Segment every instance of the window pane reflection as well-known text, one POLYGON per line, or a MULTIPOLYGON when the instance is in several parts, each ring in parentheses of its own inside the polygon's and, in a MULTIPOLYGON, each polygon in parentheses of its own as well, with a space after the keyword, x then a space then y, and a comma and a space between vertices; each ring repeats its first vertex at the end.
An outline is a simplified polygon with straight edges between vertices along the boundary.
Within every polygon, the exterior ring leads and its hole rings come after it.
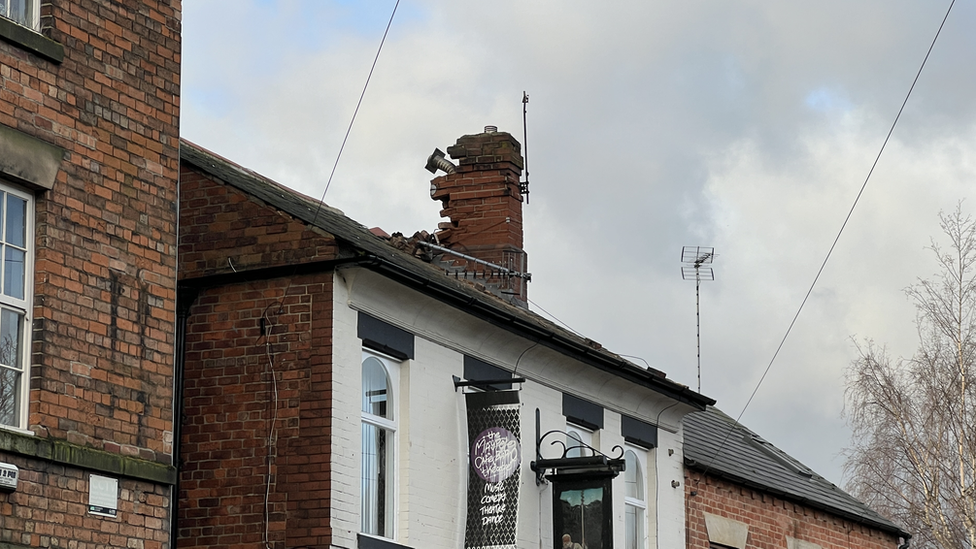
POLYGON ((581 447, 582 440, 581 436, 576 431, 569 431, 567 434, 567 445, 566 458, 572 458, 584 456, 582 445, 581 447))
POLYGON ((21 385, 23 378, 21 357, 22 323, 22 314, 6 309, 0 309, 0 424, 15 426, 20 424, 19 414, 21 407, 21 385))
POLYGON ((362 367, 362 411, 383 418, 392 419, 392 414, 388 415, 389 411, 388 405, 388 380, 385 367, 380 360, 374 357, 369 357, 364 360, 362 367))
POLYGON ((23 251, 5 245, 4 258, 4 271, 3 275, 4 281, 4 295, 20 299, 24 299, 25 276, 25 259, 26 255, 23 251))
POLYGON ((27 202, 23 199, 9 194, 7 197, 5 242, 9 243, 21 248, 26 248, 26 212, 27 202))
POLYGON ((361 523, 362 532, 375 535, 386 535, 387 514, 386 499, 387 467, 387 431, 374 425, 362 423, 362 432, 361 523))
POLYGON ((22 315, 12 310, 6 309, 0 309, 0 364, 12 367, 17 369, 21 368, 21 357, 22 315))
POLYGON ((626 465, 624 473, 625 487, 625 497, 631 498, 643 501, 643 491, 642 487, 643 483, 642 475, 640 465, 636 455, 633 451, 628 450, 625 454, 625 463, 626 465))
POLYGON ((568 490, 561 492, 559 501, 562 518, 562 532, 561 536, 563 549, 603 549, 603 538, 604 516, 603 496, 604 491, 601 487, 577 490, 568 490))
POLYGON ((642 546, 643 534, 643 513, 641 509, 630 505, 625 505, 625 549, 638 549, 642 546))
POLYGON ((20 408, 20 394, 19 385, 21 374, 13 370, 4 368, 0 368, 0 424, 14 426, 19 425, 19 421, 18 412, 20 408))

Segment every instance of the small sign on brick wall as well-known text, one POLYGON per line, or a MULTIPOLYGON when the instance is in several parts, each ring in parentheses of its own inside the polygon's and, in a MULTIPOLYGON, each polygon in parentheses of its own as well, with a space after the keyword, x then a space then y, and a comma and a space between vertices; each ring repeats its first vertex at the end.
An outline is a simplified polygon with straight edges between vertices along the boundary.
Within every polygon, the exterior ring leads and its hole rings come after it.
POLYGON ((0 490, 5 491, 15 491, 17 488, 19 476, 19 469, 15 465, 6 463, 0 463, 0 490))
POLYGON ((92 514, 97 515, 113 517, 117 517, 118 501, 118 481, 117 479, 91 474, 90 477, 88 512, 92 514))

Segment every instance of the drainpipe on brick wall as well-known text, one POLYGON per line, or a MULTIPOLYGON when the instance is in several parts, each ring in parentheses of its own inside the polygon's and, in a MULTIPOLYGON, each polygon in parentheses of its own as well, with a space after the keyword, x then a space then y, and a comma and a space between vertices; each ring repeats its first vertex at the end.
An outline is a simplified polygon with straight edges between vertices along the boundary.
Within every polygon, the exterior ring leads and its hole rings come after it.
POLYGON ((178 539, 178 518, 180 495, 181 454, 181 434, 183 422, 183 383, 185 360, 185 343, 186 325, 190 310, 199 292, 198 288, 179 288, 177 298, 177 315, 175 347, 173 421, 173 464, 176 469, 176 479, 172 489, 171 498, 171 533, 170 548, 176 548, 178 539))

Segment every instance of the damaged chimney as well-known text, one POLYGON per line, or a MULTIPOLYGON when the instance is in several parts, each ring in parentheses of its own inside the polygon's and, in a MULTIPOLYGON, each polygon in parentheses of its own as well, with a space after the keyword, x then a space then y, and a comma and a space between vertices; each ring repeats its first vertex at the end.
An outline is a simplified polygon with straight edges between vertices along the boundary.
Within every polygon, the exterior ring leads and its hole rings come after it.
POLYGON ((519 182, 523 167, 520 144, 510 133, 500 132, 493 126, 487 126, 484 133, 463 136, 446 151, 457 164, 456 168, 444 159, 432 159, 441 151, 436 151, 428 165, 429 170, 434 165, 447 173, 431 180, 431 197, 442 202, 441 216, 451 220, 438 224, 437 238, 441 246, 491 264, 490 266, 460 257, 450 258, 455 268, 468 272, 484 274, 486 287, 517 304, 525 306, 527 299, 527 275, 523 276, 527 269, 527 256, 523 249, 522 203, 519 182), (509 271, 503 272, 491 266, 499 266, 509 271))

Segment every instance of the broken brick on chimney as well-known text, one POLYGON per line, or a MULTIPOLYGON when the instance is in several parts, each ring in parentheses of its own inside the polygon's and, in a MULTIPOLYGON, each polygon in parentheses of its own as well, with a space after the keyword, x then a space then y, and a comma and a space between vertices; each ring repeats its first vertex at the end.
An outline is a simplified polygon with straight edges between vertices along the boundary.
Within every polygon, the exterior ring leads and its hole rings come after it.
MULTIPOLYGON (((456 172, 432 179, 431 197, 442 202, 441 216, 450 220, 439 223, 436 235, 440 245, 522 274, 527 270, 527 255, 523 249, 522 198, 519 183, 523 167, 520 143, 508 132, 488 131, 479 134, 462 136, 447 151, 451 158, 457 162, 456 172)), ((517 277, 507 277, 498 292, 523 304, 527 301, 526 281, 517 277)), ((456 268, 484 271, 486 267, 458 258, 453 262, 456 268)))

